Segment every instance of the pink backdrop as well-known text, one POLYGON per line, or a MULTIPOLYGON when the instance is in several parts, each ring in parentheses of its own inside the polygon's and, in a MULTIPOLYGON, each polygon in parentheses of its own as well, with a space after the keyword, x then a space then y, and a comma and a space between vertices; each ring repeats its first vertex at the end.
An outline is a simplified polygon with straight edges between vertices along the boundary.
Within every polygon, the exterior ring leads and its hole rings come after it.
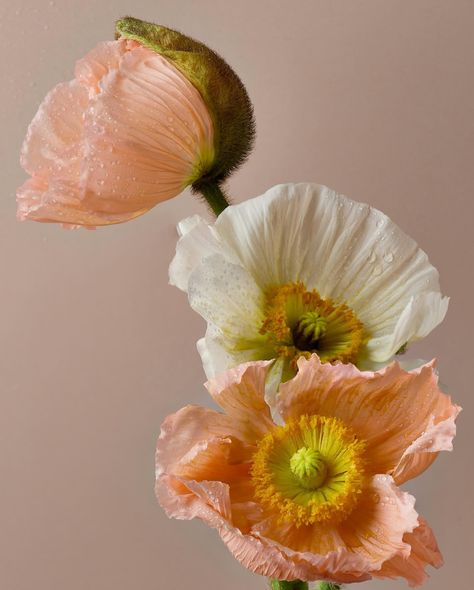
MULTIPOLYGON (((473 549, 472 387, 468 386, 468 372, 472 367, 473 241, 474 3, 470 0, 312 0, 295 2, 208 0, 144 0, 104 2, 89 0, 19 0, 1 4, 2 103, 0 113, 2 151, 1 304, 0 519, 0 588, 7 590, 217 589, 265 589, 265 580, 247 572, 230 556, 214 532, 199 523, 169 522, 155 502, 153 492, 153 460, 155 439, 164 415, 189 402, 208 403, 203 387, 204 376, 194 343, 204 330, 203 322, 188 307, 184 295, 167 285, 167 268, 175 247, 175 222, 205 208, 186 194, 125 225, 88 232, 68 232, 53 226, 15 222, 14 190, 24 177, 17 160, 23 135, 42 97, 57 81, 70 78, 74 62, 100 40, 113 38, 113 19, 129 13, 183 30, 217 49, 241 75, 254 102, 259 131, 255 153, 228 185, 235 202, 254 196, 280 181, 317 181, 384 210, 421 244, 441 273, 443 290, 453 298, 446 322, 411 352, 418 357, 439 356, 442 381, 464 407, 455 454, 442 456, 430 471, 409 486, 436 532, 447 563, 426 585, 431 590, 468 586, 473 549)), ((403 582, 375 582, 362 588, 402 588, 403 582)))

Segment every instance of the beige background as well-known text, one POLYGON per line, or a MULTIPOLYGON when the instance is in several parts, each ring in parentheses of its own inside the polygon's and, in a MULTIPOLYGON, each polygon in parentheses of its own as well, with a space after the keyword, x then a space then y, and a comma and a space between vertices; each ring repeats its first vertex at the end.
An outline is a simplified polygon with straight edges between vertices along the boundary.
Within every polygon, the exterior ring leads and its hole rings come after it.
MULTIPOLYGON (((214 532, 198 522, 167 521, 153 497, 153 460, 155 440, 163 417, 188 402, 208 403, 195 342, 204 330, 203 322, 188 308, 184 295, 167 285, 167 268, 175 247, 175 222, 205 208, 185 194, 131 223, 92 232, 68 232, 54 226, 15 222, 14 188, 25 178, 17 162, 21 141, 43 95, 57 82, 70 78, 74 61, 100 41, 113 37, 113 19, 128 13, 181 29, 216 48, 241 75, 254 102, 258 128, 258 143, 250 160, 230 182, 230 191, 239 202, 283 181, 315 180, 384 210, 421 244, 441 273, 443 290, 453 298, 447 320, 426 341, 412 349, 412 355, 439 356, 442 380, 465 408, 454 454, 442 456, 430 471, 408 487, 418 495, 417 506, 435 528, 447 563, 426 585, 431 590, 470 586, 473 552, 472 378, 473 235, 474 7, 473 0, 345 0, 272 1, 172 0, 94 1, 1 0, 2 103, 0 108, 2 213, 0 220, 1 309, 0 508, 0 589, 9 590, 253 589, 265 589, 265 580, 247 572, 231 557, 214 532)), ((362 588, 402 588, 403 582, 362 584, 362 588)))

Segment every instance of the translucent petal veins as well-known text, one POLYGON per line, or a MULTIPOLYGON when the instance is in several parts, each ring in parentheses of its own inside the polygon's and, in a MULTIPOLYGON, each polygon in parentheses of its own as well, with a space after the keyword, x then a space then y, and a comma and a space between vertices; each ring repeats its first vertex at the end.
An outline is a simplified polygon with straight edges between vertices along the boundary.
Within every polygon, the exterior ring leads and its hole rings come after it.
POLYGON ((366 443, 357 439, 351 429, 347 427, 338 419, 315 415, 303 415, 297 419, 291 420, 284 426, 275 427, 259 443, 254 457, 251 471, 256 497, 267 510, 278 514, 281 522, 289 522, 298 527, 315 523, 336 523, 346 519, 358 503, 365 483, 363 455, 366 443))

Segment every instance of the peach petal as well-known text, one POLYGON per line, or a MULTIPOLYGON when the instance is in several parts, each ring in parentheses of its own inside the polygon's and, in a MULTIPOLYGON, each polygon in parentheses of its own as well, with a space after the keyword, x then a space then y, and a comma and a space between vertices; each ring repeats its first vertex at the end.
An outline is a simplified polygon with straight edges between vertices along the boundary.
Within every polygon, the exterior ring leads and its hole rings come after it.
POLYGON ((169 517, 184 520, 190 520, 195 518, 199 518, 211 526, 215 528, 221 524, 224 520, 221 515, 182 483, 180 479, 170 475, 163 474, 156 480, 155 492, 158 500, 161 506, 169 517))
POLYGON ((452 405, 450 415, 445 419, 437 423, 431 418, 423 434, 418 438, 406 449, 392 474, 398 485, 416 477, 422 473, 431 465, 438 455, 439 451, 451 451, 453 448, 453 439, 456 433, 456 426, 455 421, 457 416, 461 410, 460 406, 452 405))
POLYGON ((166 418, 162 425, 160 436, 157 443, 156 458, 156 474, 160 475, 166 472, 174 475, 180 473, 179 469, 194 458, 199 452, 205 450, 208 443, 213 440, 223 442, 224 446, 228 444, 229 437, 239 438, 240 430, 233 420, 229 417, 212 410, 196 406, 187 406, 166 418), (196 449, 196 445, 202 445, 196 449))
POLYGON ((453 428, 440 426, 445 422, 448 427, 459 410, 452 403, 450 397, 440 392, 433 362, 411 372, 403 371, 397 362, 378 372, 362 372, 352 365, 322 363, 315 354, 309 360, 299 359, 299 371, 295 378, 281 386, 278 402, 279 410, 285 419, 308 413, 337 417, 353 428, 358 437, 368 442, 367 452, 371 473, 395 473, 396 467, 400 474, 405 471, 403 481, 419 473, 435 458, 434 454, 421 459, 420 453, 432 452, 427 445, 418 444, 407 450, 430 427, 434 436, 428 438, 438 441, 431 448, 449 449, 454 432, 453 428))
POLYGON ((45 98, 30 126, 22 150, 22 165, 32 177, 17 192, 18 218, 90 227, 124 222, 141 215, 160 202, 176 196, 190 183, 196 166, 204 165, 213 154, 213 125, 207 108, 197 89, 166 59, 135 42, 120 40, 99 45, 77 64, 75 80, 57 85, 45 98))
POLYGON ((365 569, 367 564, 360 556, 342 551, 337 551, 324 556, 307 553, 297 553, 275 543, 270 543, 265 539, 261 539, 251 535, 243 535, 236 529, 227 525, 218 528, 220 536, 234 557, 245 567, 251 571, 266 577, 282 580, 289 580, 300 579, 310 581, 326 579, 341 583, 360 582, 370 579, 370 575, 365 569))
POLYGON ((205 480, 211 480, 225 482, 237 482, 249 476, 249 466, 255 447, 250 448, 232 437, 227 438, 217 437, 196 444, 184 455, 174 467, 173 474, 188 479, 200 481, 205 480))
POLYGON ((231 509, 228 485, 218 481, 199 481, 189 480, 184 482, 187 488, 226 520, 231 520, 231 509))
POLYGON ((212 125, 207 109, 198 92, 181 73, 165 59, 149 49, 138 47, 124 55, 117 70, 112 71, 101 81, 101 91, 92 102, 86 116, 85 131, 87 146, 86 159, 82 179, 87 195, 89 191, 98 192, 107 199, 98 201, 97 205, 126 209, 130 207, 130 201, 140 208, 149 208, 176 195, 184 189, 192 173, 200 150, 212 152, 212 125))
POLYGON ((73 81, 57 84, 45 97, 30 125, 21 151, 21 163, 24 169, 30 174, 46 179, 51 175, 60 176, 64 179, 75 180, 79 178, 81 159, 81 141, 83 130, 83 116, 88 104, 88 92, 77 81, 73 81))
MULTIPOLYGON (((418 525, 417 514, 413 507, 414 499, 408 494, 399 490, 390 477, 376 476, 373 482, 372 493, 367 495, 356 514, 337 530, 331 531, 318 529, 316 525, 299 529, 290 526, 282 527, 270 519, 253 526, 246 534, 234 526, 241 516, 242 505, 231 505, 229 501, 229 485, 218 482, 197 482, 162 474, 157 480, 157 497, 169 516, 182 519, 200 518, 210 526, 216 528, 231 552, 243 565, 255 573, 284 580, 296 579, 313 580, 325 579, 340 583, 367 580, 380 569, 383 563, 400 555, 408 558, 411 548, 408 534, 418 525)), ((255 506, 250 504, 247 509, 254 510, 253 520, 262 516, 255 506)))
POLYGON ((265 381, 271 362, 263 361, 257 361, 243 364, 217 376, 206 383, 206 387, 213 398, 232 420, 237 428, 242 439, 251 442, 265 434, 274 424, 271 417, 270 409, 265 401, 265 381))
POLYGON ((139 46, 136 42, 119 39, 121 40, 109 42, 109 41, 100 43, 90 51, 81 59, 77 61, 74 72, 75 78, 93 94, 97 94, 100 90, 100 81, 107 75, 109 71, 117 69, 124 54, 128 51, 139 46))
MULTIPOLYGON (((252 571, 261 575, 281 579, 321 579, 319 572, 325 569, 339 573, 337 580, 343 582, 363 581, 370 577, 364 570, 367 564, 360 556, 343 553, 339 551, 327 556, 320 556, 295 552, 250 534, 243 534, 219 511, 222 507, 222 500, 220 496, 217 501, 208 497, 214 490, 205 486, 197 488, 192 482, 183 482, 178 478, 168 475, 162 475, 157 479, 156 494, 159 502, 169 517, 185 520, 199 518, 211 527, 216 529, 232 554, 246 567, 252 571), (196 493, 191 493, 190 488, 194 489, 196 493)), ((225 493, 225 488, 219 488, 219 496, 225 493)), ((227 504, 223 503, 226 511, 227 504)))
MULTIPOLYGON (((338 569, 343 568, 345 554, 350 558, 354 555, 358 555, 364 565, 362 571, 373 572, 379 569, 383 563, 395 555, 401 554, 408 556, 411 547, 404 541, 404 535, 414 529, 418 523, 418 516, 414 508, 414 498, 407 493, 400 490, 389 476, 379 475, 374 477, 359 505, 349 518, 338 525, 324 526, 317 524, 297 528, 290 524, 281 526, 276 518, 271 518, 254 527, 251 531, 270 542, 276 542, 287 551, 291 548, 293 554, 305 554, 323 556, 336 554, 340 555, 338 569)), ((321 577, 338 581, 334 571, 329 568, 318 571, 321 577)))
POLYGON ((386 578, 393 578, 402 577, 406 579, 411 587, 421 586, 429 578, 424 569, 428 565, 438 568, 443 565, 443 559, 435 538, 433 532, 424 519, 419 517, 419 526, 411 533, 407 533, 403 540, 411 546, 411 551, 408 557, 397 555, 382 565, 381 570, 375 573, 375 577, 386 578))
POLYGON ((56 178, 46 180, 38 176, 33 176, 17 189, 17 219, 22 220, 28 219, 42 222, 59 223, 72 226, 82 225, 88 228, 127 221, 145 212, 113 213, 100 213, 93 208, 89 209, 87 205, 80 197, 76 183, 56 178))

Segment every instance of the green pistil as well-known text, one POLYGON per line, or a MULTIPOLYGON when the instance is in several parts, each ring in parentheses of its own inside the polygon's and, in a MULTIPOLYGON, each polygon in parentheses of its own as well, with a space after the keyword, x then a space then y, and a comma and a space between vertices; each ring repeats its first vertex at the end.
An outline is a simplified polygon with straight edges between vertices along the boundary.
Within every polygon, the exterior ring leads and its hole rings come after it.
POLYGON ((316 349, 318 341, 326 332, 327 328, 327 320, 316 311, 308 311, 302 315, 298 322, 293 330, 294 343, 298 349, 308 351, 316 349))
POLYGON ((319 488, 324 482, 327 476, 327 467, 320 452, 312 448, 303 447, 294 453, 290 460, 290 468, 293 473, 298 479, 304 488, 314 490, 319 488))

